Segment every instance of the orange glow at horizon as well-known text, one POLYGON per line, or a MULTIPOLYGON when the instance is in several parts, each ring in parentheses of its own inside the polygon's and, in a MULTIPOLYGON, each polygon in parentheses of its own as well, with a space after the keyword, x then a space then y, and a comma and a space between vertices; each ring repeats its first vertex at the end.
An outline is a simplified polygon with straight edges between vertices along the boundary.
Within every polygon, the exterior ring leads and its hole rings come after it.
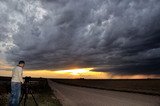
POLYGON ((55 71, 55 73, 60 73, 58 74, 65 73, 70 73, 72 75, 81 75, 79 74, 90 72, 88 71, 94 69, 92 68, 85 68, 81 69, 77 69, 65 70, 55 71))
MULTIPOLYGON (((89 70, 91 70, 94 68, 79 68, 81 69, 77 69, 63 70, 54 71, 48 70, 32 70, 28 71, 24 70, 23 72, 23 76, 39 77, 48 78, 83 78, 98 79, 105 79, 107 75, 107 73, 105 72, 94 72, 89 70)), ((0 71, 0 76, 11 76, 11 73, 13 72, 9 71, 0 71)))
MULTIPOLYGON (((73 79, 77 78, 94 79, 138 79, 155 78, 160 78, 160 76, 158 75, 113 75, 112 73, 106 72, 102 72, 90 71, 94 68, 80 68, 78 69, 59 70, 55 71, 49 70, 24 70, 23 73, 23 77, 28 76, 34 77, 39 78, 37 77, 50 78, 64 78, 73 79)), ((11 70, 9 71, 1 70, 0 72, 0 76, 7 76, 11 77, 12 72, 11 70)))

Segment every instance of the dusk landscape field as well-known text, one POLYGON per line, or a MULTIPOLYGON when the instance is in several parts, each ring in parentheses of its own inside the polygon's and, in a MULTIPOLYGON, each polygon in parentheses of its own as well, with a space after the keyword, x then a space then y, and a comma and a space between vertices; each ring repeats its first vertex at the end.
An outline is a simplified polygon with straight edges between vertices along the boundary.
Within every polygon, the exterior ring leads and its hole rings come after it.
POLYGON ((54 79, 52 80, 59 83, 66 84, 75 86, 86 87, 93 88, 106 90, 121 91, 134 93, 138 93, 154 95, 159 95, 160 97, 160 79, 54 79))
MULTIPOLYGON (((60 105, 68 106, 64 104, 63 104, 61 96, 59 99, 59 95, 55 93, 59 92, 61 91, 57 91, 57 88, 53 89, 51 88, 56 86, 54 85, 49 84, 48 80, 52 81, 56 83, 72 86, 78 87, 95 89, 99 90, 114 91, 115 93, 118 92, 126 92, 132 94, 138 94, 147 95, 155 97, 158 97, 160 101, 160 87, 159 82, 160 84, 160 79, 82 79, 84 78, 78 79, 56 79, 36 78, 31 78, 31 87, 33 91, 33 95, 34 95, 37 102, 39 106, 62 106, 60 105)), ((10 77, 0 77, 0 105, 3 106, 7 106, 8 102, 8 98, 10 93, 10 77)), ((29 97, 27 100, 26 105, 35 106, 35 103, 32 98, 30 94, 29 97)), ((25 105, 24 104, 24 98, 21 103, 21 106, 25 105)), ((152 105, 155 106, 159 106, 157 105, 152 105)), ((123 99, 123 94, 122 97, 123 99)))

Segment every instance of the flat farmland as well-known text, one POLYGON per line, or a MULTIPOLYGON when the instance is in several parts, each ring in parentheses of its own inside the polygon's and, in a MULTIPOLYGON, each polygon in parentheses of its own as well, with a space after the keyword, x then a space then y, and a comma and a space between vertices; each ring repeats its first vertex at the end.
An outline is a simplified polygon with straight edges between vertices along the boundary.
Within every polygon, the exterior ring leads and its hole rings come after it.
POLYGON ((56 82, 69 85, 84 87, 94 88, 99 89, 110 90, 126 92, 140 93, 144 94, 155 95, 160 95, 160 79, 51 79, 55 82, 56 82))

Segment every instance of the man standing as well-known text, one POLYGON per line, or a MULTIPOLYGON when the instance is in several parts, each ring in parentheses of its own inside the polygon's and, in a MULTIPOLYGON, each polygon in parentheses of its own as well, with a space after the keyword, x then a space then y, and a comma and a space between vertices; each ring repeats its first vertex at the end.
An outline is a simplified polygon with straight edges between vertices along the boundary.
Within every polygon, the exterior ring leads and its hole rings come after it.
POLYGON ((19 101, 21 93, 21 84, 23 84, 24 83, 23 78, 23 68, 25 64, 25 62, 23 61, 19 61, 19 64, 14 68, 13 68, 12 72, 11 87, 11 94, 9 100, 9 106, 19 106, 19 101))

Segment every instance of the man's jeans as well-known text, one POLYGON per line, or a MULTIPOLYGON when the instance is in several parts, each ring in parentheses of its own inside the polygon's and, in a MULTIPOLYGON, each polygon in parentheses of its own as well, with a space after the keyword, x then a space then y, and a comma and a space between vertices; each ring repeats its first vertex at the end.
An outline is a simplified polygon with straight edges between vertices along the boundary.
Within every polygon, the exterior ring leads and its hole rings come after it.
POLYGON ((21 83, 19 82, 11 82, 11 92, 9 100, 9 106, 19 106, 19 101, 21 93, 21 83))

